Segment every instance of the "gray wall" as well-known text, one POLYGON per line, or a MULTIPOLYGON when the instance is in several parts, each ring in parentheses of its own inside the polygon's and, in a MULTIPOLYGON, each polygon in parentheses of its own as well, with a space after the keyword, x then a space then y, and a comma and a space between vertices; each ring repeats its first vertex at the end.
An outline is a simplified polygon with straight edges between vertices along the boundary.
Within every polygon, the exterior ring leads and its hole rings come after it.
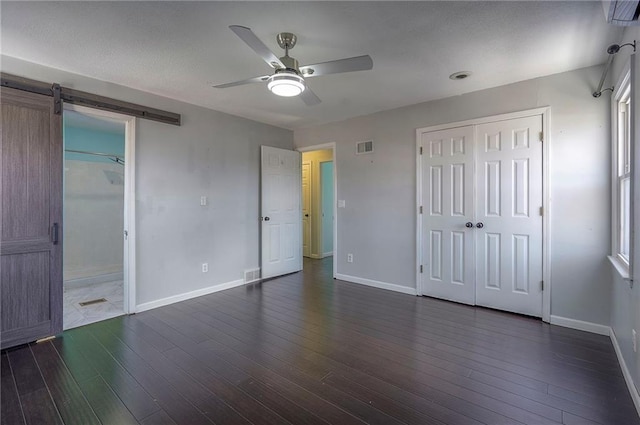
MULTIPOLYGON (((123 248, 124 170, 122 165, 112 163, 71 160, 66 159, 64 165, 64 264, 63 271, 65 283, 70 280, 81 279, 84 284, 97 282, 88 278, 109 274, 123 274, 123 248)), ((122 280, 115 276, 111 280, 122 280)))
MULTIPOLYGON (((146 120, 138 120, 136 138, 137 274, 137 303, 141 304, 184 293, 242 279, 244 270, 259 267, 259 145, 292 148, 293 140, 291 131, 263 124, 109 83, 2 56, 1 71, 42 81, 59 83, 64 86, 183 114, 183 125, 178 127, 146 120), (201 195, 209 196, 209 206, 200 207, 201 195), (209 262, 209 273, 201 273, 202 262, 209 262)), ((210 90, 204 81, 202 90, 210 90)))
POLYGON ((592 67, 384 112, 340 122, 294 131, 296 148, 336 141, 337 199, 346 201, 346 208, 338 208, 337 272, 342 274, 415 288, 415 191, 416 185, 415 132, 418 128, 546 106, 550 106, 550 140, 545 142, 550 154, 550 193, 551 259, 552 315, 607 325, 610 319, 610 269, 606 261, 610 239, 609 210, 610 201, 609 100, 605 97, 596 100, 590 96, 601 75, 602 67, 592 67), (355 141, 374 140, 374 154, 355 156, 355 141), (350 252, 354 254, 354 263, 347 263, 345 255, 350 252))

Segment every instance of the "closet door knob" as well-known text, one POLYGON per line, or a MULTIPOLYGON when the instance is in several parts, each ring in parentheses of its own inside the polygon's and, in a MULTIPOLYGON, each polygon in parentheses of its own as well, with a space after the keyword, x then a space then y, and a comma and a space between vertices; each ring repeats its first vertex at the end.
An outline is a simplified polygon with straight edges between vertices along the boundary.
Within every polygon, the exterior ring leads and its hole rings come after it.
POLYGON ((478 222, 476 225, 477 228, 483 228, 484 226, 485 225, 481 222, 478 222))
POLYGON ((471 222, 467 222, 465 225, 465 227, 470 228, 474 227, 473 226, 473 223, 471 222))

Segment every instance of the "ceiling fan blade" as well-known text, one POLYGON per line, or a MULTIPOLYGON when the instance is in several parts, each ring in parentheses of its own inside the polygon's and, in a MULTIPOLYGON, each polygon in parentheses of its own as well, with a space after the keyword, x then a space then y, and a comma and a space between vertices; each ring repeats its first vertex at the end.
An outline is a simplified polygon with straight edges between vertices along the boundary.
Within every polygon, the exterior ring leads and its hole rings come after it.
POLYGON ((307 106, 312 106, 321 103, 321 101, 313 91, 308 87, 305 88, 305 89, 299 96, 307 106))
POLYGON ((267 64, 273 68, 285 68, 284 64, 281 61, 253 32, 250 28, 236 25, 232 25, 228 27, 263 59, 267 64))
POLYGON ((373 65, 372 58, 368 55, 361 56, 325 62, 316 64, 308 65, 300 67, 301 72, 305 78, 331 74, 367 70, 372 69, 373 65))
POLYGON ((255 77, 243 80, 225 84, 215 85, 212 87, 220 89, 232 87, 249 84, 253 83, 257 83, 266 81, 269 77, 269 75, 265 75, 263 76, 255 77))

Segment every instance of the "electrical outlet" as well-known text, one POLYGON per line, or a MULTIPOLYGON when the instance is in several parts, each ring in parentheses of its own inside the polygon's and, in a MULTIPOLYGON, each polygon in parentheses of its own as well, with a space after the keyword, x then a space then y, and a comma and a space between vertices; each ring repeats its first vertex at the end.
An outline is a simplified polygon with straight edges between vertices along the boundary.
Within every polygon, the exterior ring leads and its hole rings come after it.
POLYGON ((202 271, 203 273, 207 273, 208 271, 208 263, 202 263, 202 271))
POLYGON ((354 254, 350 253, 348 254, 347 255, 347 262, 349 263, 353 263, 353 255, 354 254))
POLYGON ((632 329, 632 337, 633 351, 636 352, 637 352, 637 334, 635 329, 632 329))
POLYGON ((202 206, 206 206, 208 201, 206 196, 201 196, 200 201, 200 205, 202 206))

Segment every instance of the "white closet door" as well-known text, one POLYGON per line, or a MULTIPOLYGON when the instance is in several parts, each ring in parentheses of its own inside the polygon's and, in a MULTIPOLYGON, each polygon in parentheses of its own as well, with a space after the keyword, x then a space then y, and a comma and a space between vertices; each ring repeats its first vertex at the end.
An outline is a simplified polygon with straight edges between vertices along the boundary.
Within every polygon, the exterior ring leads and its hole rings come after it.
POLYGON ((464 226, 473 220, 473 201, 474 165, 473 126, 450 129, 422 134, 422 179, 424 210, 422 215, 423 245, 422 249, 423 257, 422 292, 426 295, 474 305, 475 298, 474 253, 474 228, 464 226))
POLYGON ((542 313, 542 229, 543 223, 540 209, 543 204, 542 183, 542 143, 539 138, 542 131, 542 116, 529 117, 478 125, 476 129, 477 166, 476 235, 477 270, 476 287, 476 304, 493 308, 540 317, 542 313))

